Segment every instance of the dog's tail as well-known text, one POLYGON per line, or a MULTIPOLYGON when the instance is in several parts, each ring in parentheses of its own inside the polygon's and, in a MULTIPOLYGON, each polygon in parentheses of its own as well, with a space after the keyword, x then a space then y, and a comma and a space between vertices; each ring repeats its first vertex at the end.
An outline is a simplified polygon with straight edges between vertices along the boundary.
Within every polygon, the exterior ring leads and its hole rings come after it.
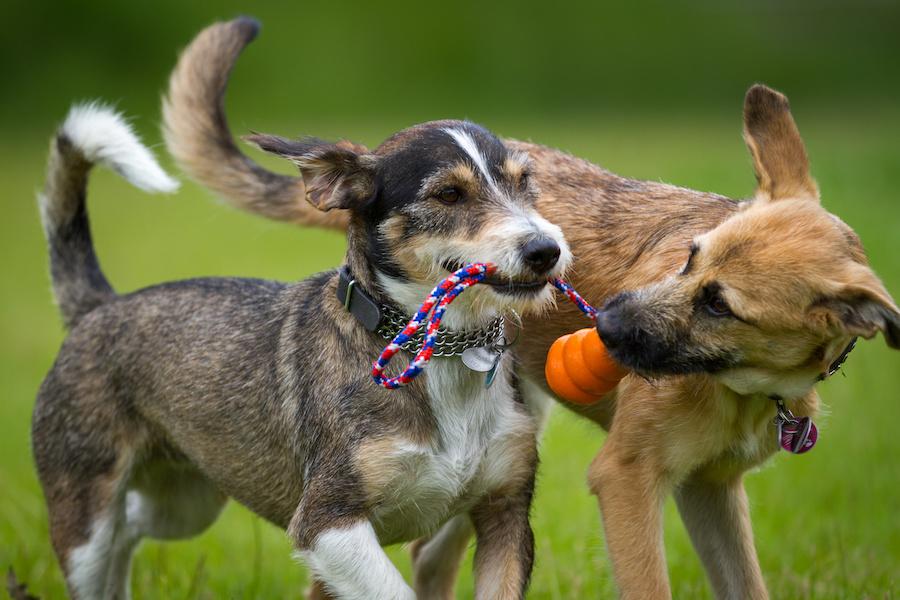
POLYGON ((229 130, 224 110, 224 98, 230 73, 240 53, 258 34, 259 22, 247 17, 240 17, 231 21, 214 24, 201 31, 183 52, 170 78, 168 93, 163 99, 163 128, 167 147, 182 169, 195 180, 210 188, 233 206, 268 218, 301 224, 345 230, 348 218, 344 211, 321 212, 305 201, 305 189, 302 178, 283 175, 268 171, 243 154, 236 145, 229 130))
POLYGON ((147 148, 143 146, 123 117, 111 109, 95 103, 74 106, 51 142, 45 188, 38 198, 44 230, 49 246, 51 275, 54 294, 67 327, 72 327, 87 313, 116 295, 100 269, 93 247, 86 207, 86 190, 89 171, 94 164, 104 164, 118 173, 135 186, 150 192, 174 192, 179 184, 163 171, 147 148))

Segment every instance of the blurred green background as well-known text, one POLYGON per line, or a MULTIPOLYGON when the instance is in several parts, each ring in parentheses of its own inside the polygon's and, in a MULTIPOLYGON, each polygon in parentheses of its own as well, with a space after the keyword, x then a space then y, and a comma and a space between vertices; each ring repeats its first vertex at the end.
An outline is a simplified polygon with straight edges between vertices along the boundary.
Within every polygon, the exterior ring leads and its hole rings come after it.
MULTIPOLYGON (((158 98, 179 50, 207 23, 248 12, 261 19, 264 31, 237 65, 227 105, 234 130, 344 137, 370 144, 413 122, 449 117, 469 117, 506 136, 525 138, 568 150, 618 173, 742 197, 754 189, 749 160, 740 139, 742 93, 754 81, 764 81, 789 95, 827 206, 861 233, 873 265, 896 296, 900 294, 900 120, 898 62, 900 58, 900 4, 892 1, 729 1, 602 3, 327 3, 200 1, 139 3, 12 0, 0 8, 5 27, 0 42, 0 165, 4 194, 0 233, 2 285, 0 295, 0 569, 12 566, 40 597, 62 597, 62 579, 49 547, 43 502, 33 471, 29 447, 29 420, 34 394, 63 336, 46 275, 46 254, 33 198, 42 181, 47 140, 73 100, 103 97, 125 111, 166 162, 158 128, 158 98)), ((817 449, 804 457, 781 456, 748 480, 758 546, 772 596, 778 598, 893 598, 900 580, 900 397, 900 359, 879 340, 861 344, 840 376, 819 387, 827 408, 817 449)), ((215 204, 206 192, 189 182, 173 197, 147 197, 102 170, 91 179, 90 208, 98 252, 110 281, 122 292, 168 279, 221 274, 296 279, 338 264, 344 246, 340 235, 267 222, 215 204)), ((290 560, 290 547, 282 534, 232 503, 218 523, 198 539, 166 545, 145 542, 135 563, 134 588, 136 598, 298 598, 305 584, 305 570, 290 560)), ((614 591, 596 508, 583 483, 587 463, 603 442, 601 431, 557 410, 544 440, 534 519, 538 556, 530 598, 609 597, 614 591)), ((674 594, 681 599, 710 596, 702 571, 671 504, 667 506, 666 540, 674 594)), ((471 597, 471 575, 461 577, 459 597, 471 597)), ((408 575, 406 552, 396 547, 391 554, 408 575)))

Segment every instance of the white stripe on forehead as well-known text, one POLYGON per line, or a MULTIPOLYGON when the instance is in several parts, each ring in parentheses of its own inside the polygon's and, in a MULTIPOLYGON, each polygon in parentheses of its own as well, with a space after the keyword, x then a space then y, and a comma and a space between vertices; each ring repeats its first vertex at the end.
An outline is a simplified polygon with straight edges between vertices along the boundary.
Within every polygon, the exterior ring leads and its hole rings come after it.
POLYGON ((487 167, 485 159, 476 142, 468 132, 454 128, 444 128, 443 131, 450 135, 475 164, 493 191, 498 192, 498 189, 494 180, 487 167))

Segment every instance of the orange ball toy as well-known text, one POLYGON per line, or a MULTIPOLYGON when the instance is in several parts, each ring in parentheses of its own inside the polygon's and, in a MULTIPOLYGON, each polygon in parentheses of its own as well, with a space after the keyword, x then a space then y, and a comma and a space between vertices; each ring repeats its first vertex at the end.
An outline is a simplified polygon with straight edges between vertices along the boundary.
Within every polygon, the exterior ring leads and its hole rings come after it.
POLYGON ((545 368, 546 381, 555 394, 567 401, 577 404, 591 404, 597 402, 607 393, 612 390, 627 373, 610 357, 595 328, 586 328, 558 338, 552 345, 548 353, 545 368))

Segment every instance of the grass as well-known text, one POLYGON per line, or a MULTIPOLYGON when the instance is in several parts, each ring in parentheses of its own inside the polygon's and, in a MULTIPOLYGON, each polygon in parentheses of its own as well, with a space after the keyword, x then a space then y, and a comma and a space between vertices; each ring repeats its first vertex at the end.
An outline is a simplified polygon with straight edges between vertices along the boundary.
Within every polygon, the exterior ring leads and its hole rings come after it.
MULTIPOLYGON (((820 422, 820 444, 803 457, 779 456, 748 479, 758 550, 774 598, 891 598, 898 594, 900 575, 900 437, 896 433, 899 411, 900 363, 880 339, 861 344, 846 364, 846 377, 837 376, 819 387, 829 412, 820 422)), ((60 573, 49 546, 44 505, 34 473, 29 445, 29 421, 34 394, 63 336, 46 276, 46 255, 32 196, 41 183, 44 157, 43 135, 34 135, 36 143, 23 148, 0 140, 0 161, 6 193, 0 230, 2 261, 0 371, 0 568, 13 567, 34 593, 50 599, 65 595, 60 573)), ((336 265, 342 257, 343 241, 338 234, 299 230, 249 217, 215 205, 202 190, 189 184, 175 197, 153 199, 133 190, 109 173, 100 171, 93 177, 89 204, 98 251, 108 277, 119 290, 130 290, 160 281, 202 275, 244 275, 293 280, 336 265)), ((662 180, 736 196, 750 194, 753 180, 735 118, 695 118, 674 123, 672 117, 581 119, 555 123, 502 120, 485 123, 503 133, 568 149, 625 175, 662 180)), ((855 116, 825 112, 802 114, 800 120, 827 207, 857 229, 866 244, 872 263, 893 293, 900 295, 900 204, 900 154, 895 146, 900 130, 900 112, 875 111, 855 116)), ((613 587, 596 505, 583 484, 586 466, 603 442, 603 433, 590 424, 558 409, 543 439, 541 468, 533 517, 538 555, 529 597, 555 599, 612 596, 613 587)), ((297 598, 306 584, 306 571, 290 559, 290 546, 282 533, 232 502, 218 523, 195 540, 165 544, 144 542, 135 561, 133 586, 136 598, 297 598)), ((680 598, 710 597, 703 573, 671 502, 666 507, 666 544, 674 595, 680 598)), ((402 124, 387 122, 374 129, 324 124, 315 131, 322 134, 363 132, 358 138, 370 144, 402 124)), ((472 579, 467 565, 460 580, 459 597, 471 597, 472 579)), ((403 547, 389 550, 407 577, 410 567, 403 547)))

